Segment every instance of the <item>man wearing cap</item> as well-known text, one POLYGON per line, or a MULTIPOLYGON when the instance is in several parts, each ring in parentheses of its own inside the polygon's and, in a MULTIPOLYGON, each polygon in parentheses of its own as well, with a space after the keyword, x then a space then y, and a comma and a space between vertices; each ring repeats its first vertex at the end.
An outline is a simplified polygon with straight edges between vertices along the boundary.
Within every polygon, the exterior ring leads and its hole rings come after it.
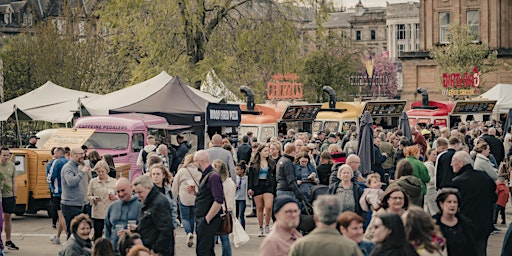
POLYGON ((299 224, 300 220, 300 212, 298 202, 293 198, 286 195, 280 195, 275 198, 273 209, 275 220, 273 228, 263 241, 259 249, 259 255, 277 255, 275 256, 287 255, 290 248, 297 239, 302 236, 296 228, 299 224))
POLYGON ((28 148, 37 148, 36 144, 38 140, 39 139, 41 139, 35 135, 31 135, 29 139, 29 144, 25 147, 28 148))
POLYGON ((288 255, 293 256, 304 256, 321 254, 324 255, 338 255, 359 256, 363 255, 357 244, 352 240, 340 234, 336 227, 338 215, 341 211, 341 202, 336 195, 321 195, 313 203, 314 218, 316 227, 313 231, 306 236, 300 239, 295 243, 291 247, 288 255))
POLYGON ((321 143, 323 143, 325 139, 326 135, 326 132, 324 131, 319 131, 317 135, 317 139, 321 141, 321 143))

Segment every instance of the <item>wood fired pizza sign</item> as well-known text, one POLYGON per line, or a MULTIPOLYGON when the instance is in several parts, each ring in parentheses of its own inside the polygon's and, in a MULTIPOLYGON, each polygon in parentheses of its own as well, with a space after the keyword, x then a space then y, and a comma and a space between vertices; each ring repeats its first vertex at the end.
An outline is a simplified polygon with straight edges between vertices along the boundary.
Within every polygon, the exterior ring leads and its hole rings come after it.
POLYGON ((449 96, 472 95, 479 94, 480 92, 479 85, 480 81, 480 77, 478 71, 478 70, 475 66, 472 73, 465 72, 464 74, 455 73, 449 74, 444 72, 442 76, 443 80, 443 89, 442 91, 443 95, 449 96))

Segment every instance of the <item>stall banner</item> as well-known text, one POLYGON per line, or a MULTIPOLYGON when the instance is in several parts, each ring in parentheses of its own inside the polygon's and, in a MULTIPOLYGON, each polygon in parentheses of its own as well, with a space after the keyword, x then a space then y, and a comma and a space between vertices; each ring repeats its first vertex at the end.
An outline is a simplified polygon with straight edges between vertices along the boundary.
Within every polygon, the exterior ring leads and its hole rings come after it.
POLYGON ((208 103, 206 111, 206 124, 209 126, 218 126, 233 127, 237 127, 240 125, 241 117, 241 110, 239 105, 235 104, 226 104, 208 103))
POLYGON ((472 73, 465 72, 464 74, 455 73, 449 74, 444 72, 442 76, 443 82, 443 87, 442 94, 447 96, 466 95, 473 95, 481 93, 479 88, 480 80, 480 76, 477 68, 475 66, 472 73))

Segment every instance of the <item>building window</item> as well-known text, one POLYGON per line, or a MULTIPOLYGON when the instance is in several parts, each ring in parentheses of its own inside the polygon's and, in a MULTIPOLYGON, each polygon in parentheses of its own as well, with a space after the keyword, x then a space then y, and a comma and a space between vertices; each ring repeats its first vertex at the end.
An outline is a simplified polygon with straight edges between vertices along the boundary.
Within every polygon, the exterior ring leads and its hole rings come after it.
POLYGON ((418 39, 419 39, 420 35, 420 24, 415 24, 415 38, 418 39))
POLYGON ((400 57, 404 51, 405 49, 405 45, 403 44, 398 44, 397 47, 397 51, 398 55, 396 56, 400 57))
POLYGON ((448 43, 449 41, 448 37, 448 33, 450 22, 450 13, 448 12, 441 12, 443 13, 439 13, 439 42, 442 43, 448 43))
POLYGON ((371 40, 375 40, 376 38, 376 31, 375 30, 371 30, 371 40))
POLYGON ((405 25, 403 24, 398 24, 397 27, 397 39, 400 40, 406 39, 405 25))
POLYGON ((476 42, 479 40, 479 11, 467 11, 467 25, 471 32, 473 36, 473 41, 476 42))
POLYGON ((356 39, 357 41, 361 40, 361 31, 357 30, 359 31, 356 31, 356 39))

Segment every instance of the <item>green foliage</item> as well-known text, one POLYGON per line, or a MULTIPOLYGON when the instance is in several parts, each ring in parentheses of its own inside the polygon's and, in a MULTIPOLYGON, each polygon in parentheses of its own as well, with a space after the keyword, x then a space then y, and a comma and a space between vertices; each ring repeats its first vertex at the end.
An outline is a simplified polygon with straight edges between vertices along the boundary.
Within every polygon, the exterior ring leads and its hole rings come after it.
POLYGON ((122 62, 118 63, 114 55, 106 50, 103 38, 95 35, 90 20, 81 19, 69 12, 61 17, 40 22, 34 28, 34 34, 21 34, 8 38, 2 53, 2 58, 4 62, 5 92, 6 100, 17 97, 50 81, 67 88, 99 93, 106 93, 121 88, 126 82, 125 68, 122 62), (80 38, 80 28, 88 37, 80 38))
POLYGON ((352 96, 358 91, 358 87, 349 84, 349 77, 361 69, 361 64, 359 58, 361 50, 354 46, 354 42, 349 38, 343 35, 330 33, 325 36, 319 36, 315 43, 317 50, 312 52, 306 56, 304 68, 302 72, 304 76, 304 85, 305 99, 311 102, 322 102, 322 86, 330 86, 336 91, 338 100, 349 101, 353 100, 352 96))
POLYGON ((430 53, 431 57, 437 62, 441 73, 459 73, 470 72, 476 66, 481 74, 487 73, 496 70, 498 65, 497 56, 497 51, 491 51, 487 45, 474 42, 474 36, 467 26, 455 24, 450 26, 448 33, 450 43, 443 46, 434 47, 430 53))

